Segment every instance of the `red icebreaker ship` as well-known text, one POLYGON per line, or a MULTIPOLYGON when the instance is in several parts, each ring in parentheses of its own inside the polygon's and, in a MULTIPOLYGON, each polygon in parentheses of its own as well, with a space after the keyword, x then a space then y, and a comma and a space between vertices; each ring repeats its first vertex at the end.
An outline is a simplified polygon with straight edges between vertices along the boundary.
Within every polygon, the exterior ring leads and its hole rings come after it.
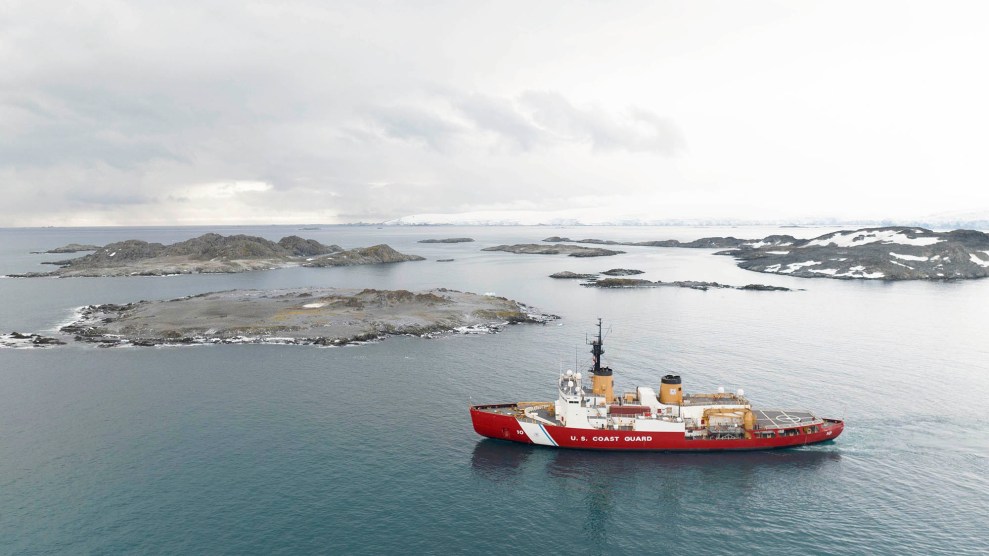
POLYGON ((558 381, 559 398, 554 402, 522 402, 511 404, 475 405, 469 408, 475 432, 485 437, 553 447, 606 450, 674 451, 717 451, 774 449, 812 444, 832 440, 840 435, 844 427, 843 420, 821 418, 802 410, 754 410, 740 389, 737 393, 683 394, 680 376, 667 375, 662 378, 658 395, 651 387, 638 387, 635 392, 616 397, 613 391, 613 369, 601 366, 603 343, 599 318, 597 338, 591 341, 593 360, 589 388, 585 386, 581 374, 569 370, 561 374, 558 381))

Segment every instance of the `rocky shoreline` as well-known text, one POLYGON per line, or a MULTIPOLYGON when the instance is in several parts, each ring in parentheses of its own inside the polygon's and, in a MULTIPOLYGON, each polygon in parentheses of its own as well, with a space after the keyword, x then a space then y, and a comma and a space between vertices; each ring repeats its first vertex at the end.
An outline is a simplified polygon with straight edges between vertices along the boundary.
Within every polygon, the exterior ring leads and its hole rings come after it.
POLYGON ((63 345, 67 342, 57 338, 49 337, 34 333, 30 334, 25 334, 14 331, 6 334, 0 334, 0 348, 42 348, 63 345))
POLYGON ((409 335, 428 337, 449 333, 467 334, 493 332, 506 325, 521 323, 544 323, 560 317, 542 313, 521 303, 501 297, 442 289, 413 292, 405 290, 355 290, 328 288, 302 288, 283 290, 239 290, 209 293, 166 301, 144 301, 121 305, 116 304, 92 305, 80 309, 76 320, 60 329, 63 334, 71 335, 76 341, 96 344, 102 347, 249 343, 339 346, 378 340, 390 335, 409 335))

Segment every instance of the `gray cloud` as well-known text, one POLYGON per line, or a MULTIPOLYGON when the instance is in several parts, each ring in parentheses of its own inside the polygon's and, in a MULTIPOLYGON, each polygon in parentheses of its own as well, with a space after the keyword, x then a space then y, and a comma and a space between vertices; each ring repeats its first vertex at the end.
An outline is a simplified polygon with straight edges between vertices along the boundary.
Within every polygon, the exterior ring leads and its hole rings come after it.
POLYGON ((69 202, 87 205, 110 207, 134 205, 144 205, 153 203, 157 200, 152 196, 139 192, 133 192, 125 190, 119 190, 101 191, 99 187, 92 189, 82 189, 67 191, 64 196, 69 202))
POLYGON ((397 139, 419 141, 436 150, 443 150, 452 142, 456 140, 456 136, 466 131, 463 127, 454 122, 426 109, 409 106, 386 106, 369 109, 369 115, 372 126, 380 129, 384 135, 397 139))
POLYGON ((628 121, 622 121, 598 109, 574 107, 562 94, 551 92, 525 92, 519 102, 530 111, 533 120, 566 140, 587 142, 596 150, 623 150, 635 152, 651 152, 670 156, 684 147, 684 141, 681 133, 671 120, 662 118, 646 110, 638 108, 630 109, 628 121))
MULTIPOLYGON (((179 158, 168 145, 161 126, 155 126, 146 107, 142 108, 132 100, 116 99, 111 95, 73 91, 40 89, 29 95, 6 94, 0 100, 9 118, 0 137, 0 164, 16 166, 49 166, 74 161, 101 163, 119 167, 133 168, 143 162, 157 158, 179 158)), ((169 124, 175 129, 178 124, 169 124)))
POLYGON ((646 194, 656 196, 655 208, 690 205, 703 213, 715 200, 735 207, 757 197, 792 203, 791 187, 830 191, 830 206, 842 213, 850 204, 884 212, 893 198, 903 206, 938 202, 937 211, 987 202, 984 173, 970 163, 988 148, 984 137, 986 81, 976 68, 986 39, 978 9, 933 7, 895 11, 867 2, 851 19, 842 3, 808 7, 759 2, 711 8, 691 3, 671 17, 665 4, 646 1, 627 11, 608 3, 361 3, 312 0, 238 3, 219 0, 169 3, 92 0, 61 10, 40 2, 6 2, 0 12, 0 226, 60 223, 155 223, 254 222, 382 220, 419 212, 454 212, 499 207, 563 207, 581 195, 592 199, 603 190, 639 209, 646 194), (937 183, 939 196, 903 196, 899 188, 927 189, 937 183), (902 114, 937 105, 938 113, 921 110, 906 124, 902 114), (221 184, 237 182, 264 186, 224 189, 221 184))
POLYGON ((496 98, 478 94, 472 94, 456 98, 451 101, 464 117, 468 118, 477 129, 492 132, 505 139, 522 150, 528 150, 540 144, 546 143, 547 139, 545 132, 519 111, 516 105, 510 99, 496 98))
MULTIPOLYGON (((374 107, 367 110, 370 126, 388 137, 418 142, 439 151, 446 151, 458 144, 465 148, 483 146, 486 133, 494 136, 500 144, 524 151, 561 146, 585 146, 593 152, 621 151, 670 156, 685 147, 682 134, 673 122, 641 108, 626 108, 621 115, 594 108, 577 108, 561 94, 552 92, 526 92, 515 98, 497 97, 475 93, 465 93, 447 90, 424 101, 428 106, 409 105, 374 107)), ((356 135, 368 140, 366 131, 356 135)))
MULTIPOLYGON (((567 162, 576 151, 591 155, 614 153, 669 154, 645 148, 625 104, 595 111, 570 102, 563 93, 543 97, 543 112, 556 103, 569 116, 559 124, 539 117, 523 82, 492 93, 480 82, 467 87, 463 70, 441 61, 452 52, 444 35, 451 28, 436 15, 472 11, 451 6, 413 7, 393 6, 387 19, 375 10, 334 3, 252 4, 242 9, 211 2, 169 9, 152 4, 119 4, 94 0, 68 14, 29 4, 14 5, 0 29, 0 183, 7 203, 0 210, 0 225, 70 220, 97 221, 119 206, 116 223, 160 221, 212 212, 219 218, 314 218, 328 221, 354 214, 365 220, 393 218, 409 212, 437 212, 556 197, 561 179, 577 194, 596 181, 567 162), (210 184, 232 181, 264 182, 268 190, 242 192, 209 203, 210 184)), ((456 54, 481 65, 502 56, 500 49, 465 43, 456 54)))

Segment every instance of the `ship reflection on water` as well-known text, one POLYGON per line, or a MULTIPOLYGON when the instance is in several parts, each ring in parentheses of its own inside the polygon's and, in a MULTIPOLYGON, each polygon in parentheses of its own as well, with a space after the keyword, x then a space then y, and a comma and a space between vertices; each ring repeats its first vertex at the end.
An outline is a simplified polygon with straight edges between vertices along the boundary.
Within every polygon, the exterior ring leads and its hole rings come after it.
MULTIPOLYGON (((630 520, 647 525, 654 534, 671 538, 682 538, 697 534, 693 524, 730 535, 738 531, 735 513, 722 511, 727 506, 747 515, 755 515, 795 485, 812 489, 822 484, 821 477, 839 471, 842 456, 833 445, 750 452, 679 453, 659 452, 606 452, 546 448, 486 438, 475 445, 471 461, 473 474, 492 484, 505 504, 526 504, 533 512, 566 510, 571 519, 580 524, 587 546, 608 547, 622 542, 624 528, 630 520), (527 498, 524 494, 529 484, 551 484, 538 502, 527 498), (629 507, 650 507, 648 514, 629 514, 629 507)), ((760 522, 756 528, 776 526, 760 522)))
POLYGON ((839 461, 841 456, 839 452, 809 448, 798 448, 767 451, 697 453, 625 452, 619 453, 576 450, 555 450, 547 472, 550 476, 563 478, 590 479, 601 475, 600 469, 608 469, 607 475, 618 478, 644 473, 688 471, 735 476, 770 468, 775 471, 786 470, 804 470, 816 468, 826 463, 839 461))
POLYGON ((520 472, 530 455, 538 449, 534 446, 511 442, 507 442, 490 439, 483 439, 477 443, 472 454, 471 465, 473 470, 478 474, 486 478, 496 481, 512 477, 520 472))

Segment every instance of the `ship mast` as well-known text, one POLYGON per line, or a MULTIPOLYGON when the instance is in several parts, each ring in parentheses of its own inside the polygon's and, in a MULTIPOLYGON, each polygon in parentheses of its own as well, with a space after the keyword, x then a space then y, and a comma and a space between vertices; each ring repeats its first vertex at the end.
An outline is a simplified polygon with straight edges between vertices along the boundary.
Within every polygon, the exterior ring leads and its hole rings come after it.
POLYGON ((603 346, 602 323, 602 319, 598 318, 598 334, 596 339, 591 340, 591 352, 593 356, 593 366, 591 370, 592 378, 592 393, 596 395, 605 396, 607 404, 614 402, 612 368, 601 366, 601 357, 604 352, 603 346))
POLYGON ((598 332, 597 339, 590 342, 592 347, 591 352, 593 356, 593 366, 592 373, 596 375, 601 372, 601 357, 604 353, 602 331, 602 319, 598 318, 598 332))

